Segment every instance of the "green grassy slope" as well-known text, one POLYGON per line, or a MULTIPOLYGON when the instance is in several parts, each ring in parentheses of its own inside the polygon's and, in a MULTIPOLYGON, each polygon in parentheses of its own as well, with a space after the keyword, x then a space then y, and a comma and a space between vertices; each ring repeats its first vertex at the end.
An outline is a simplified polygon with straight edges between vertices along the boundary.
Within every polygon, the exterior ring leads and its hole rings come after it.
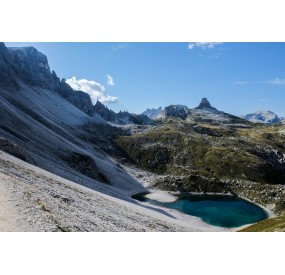
POLYGON ((285 232, 285 214, 283 214, 279 216, 274 218, 262 221, 248 227, 241 230, 239 231, 242 232, 285 232))
POLYGON ((165 176, 158 179, 154 187, 167 190, 186 192, 229 192, 241 195, 264 205, 273 204, 277 212, 285 211, 285 191, 284 187, 285 179, 285 144, 284 125, 269 126, 257 124, 233 125, 227 125, 199 122, 188 122, 173 118, 163 122, 157 127, 150 131, 131 136, 122 136, 117 139, 117 145, 128 155, 131 160, 143 169, 165 176))

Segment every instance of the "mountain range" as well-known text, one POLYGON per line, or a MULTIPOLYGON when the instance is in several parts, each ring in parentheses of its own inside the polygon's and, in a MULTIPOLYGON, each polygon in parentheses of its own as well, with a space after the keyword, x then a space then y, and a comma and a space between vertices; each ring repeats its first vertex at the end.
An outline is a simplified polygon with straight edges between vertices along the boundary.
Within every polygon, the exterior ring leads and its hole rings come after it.
MULTIPOLYGON (((246 120, 218 110, 216 108, 212 107, 210 103, 207 98, 203 98, 199 104, 196 108, 191 109, 184 105, 172 105, 168 106, 163 109, 162 108, 156 109, 152 109, 151 114, 152 118, 156 121, 163 120, 170 118, 178 118, 189 122, 194 121, 206 122, 224 124, 236 124, 240 123, 245 125, 249 123, 246 120)), ((142 114, 147 114, 151 112, 146 111, 142 114)))
MULTIPOLYGON (((174 105, 168 106, 163 109, 160 106, 158 109, 152 108, 153 109, 148 109, 141 114, 143 114, 154 120, 167 117, 169 115, 176 113, 177 116, 181 118, 185 118, 195 114, 195 109, 203 109, 205 112, 207 109, 212 111, 212 113, 220 113, 214 108, 213 108, 207 99, 204 97, 198 107, 193 109, 191 114, 190 110, 187 106, 181 105, 174 105), (185 114, 188 112, 188 115, 185 114)), ((278 117, 274 112, 266 110, 260 110, 262 111, 257 111, 253 113, 240 116, 242 118, 251 122, 256 123, 271 124, 269 125, 280 123, 285 124, 285 119, 282 117, 278 117)))
POLYGON ((263 206, 280 215, 285 212, 285 160, 284 127, 277 116, 271 112, 261 112, 249 115, 242 118, 221 111, 212 106, 207 99, 203 98, 196 108, 191 109, 184 105, 171 105, 164 108, 150 109, 139 115, 126 112, 116 113, 98 101, 93 105, 89 95, 81 91, 75 91, 49 67, 47 56, 33 48, 7 48, 4 43, 0 43, 0 169, 2 178, 9 178, 7 186, 12 186, 11 194, 18 194, 16 207, 23 215, 31 217, 29 221, 34 230, 53 228, 59 231, 98 231, 103 230, 122 231, 126 230, 141 231, 188 231, 221 230, 198 222, 179 220, 180 216, 161 208, 136 202, 131 198, 133 194, 155 192, 172 192, 227 193, 244 197, 263 206), (44 224, 38 225, 36 220, 41 220, 44 224), (253 123, 262 121, 266 124, 253 123))

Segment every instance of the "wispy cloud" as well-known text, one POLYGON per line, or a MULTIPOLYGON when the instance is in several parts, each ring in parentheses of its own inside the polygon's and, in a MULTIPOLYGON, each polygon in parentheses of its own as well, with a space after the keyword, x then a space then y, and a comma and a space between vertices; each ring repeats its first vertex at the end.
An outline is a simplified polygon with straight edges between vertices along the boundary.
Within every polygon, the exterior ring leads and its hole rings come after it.
POLYGON ((120 43, 118 44, 114 46, 113 46, 112 50, 115 51, 121 50, 122 49, 126 47, 127 47, 127 43, 120 43))
POLYGON ((233 83, 233 84, 240 85, 245 85, 249 83, 246 81, 236 81, 234 82, 233 83))
POLYGON ((107 85, 111 86, 115 86, 115 84, 112 76, 108 74, 106 75, 107 77, 107 85))
POLYGON ((67 83, 76 91, 80 90, 89 94, 93 104, 95 104, 97 100, 97 98, 100 102, 105 103, 114 103, 118 102, 118 98, 116 97, 107 95, 105 91, 105 87, 99 83, 96 82, 91 80, 83 79, 79 79, 77 80, 75 76, 70 79, 67 79, 66 82, 67 83))
POLYGON ((285 79, 275 78, 274 80, 270 80, 266 81, 266 83, 276 85, 285 85, 285 79))
POLYGON ((244 85, 252 83, 259 84, 264 84, 281 85, 285 85, 285 78, 283 79, 279 78, 275 78, 275 79, 263 81, 258 80, 246 81, 234 81, 233 84, 238 85, 244 85))
POLYGON ((195 48, 207 49, 211 49, 217 46, 218 45, 224 44, 221 42, 196 42, 192 43, 192 42, 188 44, 188 48, 189 50, 193 50, 195 48))

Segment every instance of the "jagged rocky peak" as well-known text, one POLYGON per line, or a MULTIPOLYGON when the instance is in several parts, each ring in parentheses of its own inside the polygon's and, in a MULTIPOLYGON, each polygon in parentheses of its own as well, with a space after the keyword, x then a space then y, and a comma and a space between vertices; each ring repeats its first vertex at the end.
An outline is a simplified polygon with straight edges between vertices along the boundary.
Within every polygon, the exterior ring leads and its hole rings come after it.
POLYGON ((120 111, 117 115, 117 117, 120 125, 121 124, 125 125, 127 124, 146 125, 155 125, 155 122, 150 119, 150 118, 143 114, 132 114, 126 111, 120 111))
POLYGON ((216 109, 212 107, 210 103, 207 99, 208 98, 202 98, 201 102, 200 103, 196 109, 201 109, 205 108, 210 109, 216 109))
POLYGON ((33 47, 10 47, 12 48, 7 48, 11 59, 14 64, 19 72, 21 77, 25 80, 25 82, 45 88, 52 88, 54 85, 54 80, 50 70, 47 57, 42 53, 33 47))
POLYGON ((47 57, 42 53, 33 47, 6 47, 5 44, 1 44, 0 49, 0 55, 2 55, 2 60, 5 62, 0 62, 3 67, 5 67, 6 75, 9 74, 9 79, 14 81, 18 83, 18 89, 20 82, 24 83, 30 86, 42 87, 43 88, 52 89, 56 86, 57 82, 57 77, 51 73, 47 57))
POLYGON ((46 55, 43 54, 33 47, 15 47, 7 48, 4 43, 0 43, 0 87, 12 90, 16 90, 25 89, 25 86, 37 88, 43 88, 49 90, 54 91, 86 114, 90 116, 94 115, 94 111, 91 99, 88 94, 81 91, 74 91, 64 80, 60 80, 54 71, 51 72, 46 55))
POLYGON ((97 101, 95 105, 94 104, 94 109, 95 113, 99 114, 101 117, 107 121, 114 122, 112 123, 117 123, 117 119, 116 114, 114 111, 108 109, 108 107, 107 107, 98 100, 97 101))
POLYGON ((96 114, 98 114, 104 119, 109 122, 122 125, 130 124, 145 125, 154 125, 155 123, 145 115, 141 114, 142 115, 130 114, 129 112, 125 111, 121 111, 118 113, 113 112, 115 111, 110 110, 98 100, 94 106, 94 110, 96 114))
POLYGON ((29 68, 35 71, 38 70, 44 70, 50 73, 50 69, 46 55, 45 55, 37 50, 36 48, 32 47, 12 47, 8 48, 8 50, 11 55, 13 61, 17 62, 22 68, 29 68))
POLYGON ((162 107, 157 108, 159 109, 153 108, 149 108, 145 110, 142 114, 147 116, 151 119, 156 119, 162 112, 163 111, 162 107))
POLYGON ((98 111, 109 109, 97 99, 95 106, 94 104, 94 109, 98 111))

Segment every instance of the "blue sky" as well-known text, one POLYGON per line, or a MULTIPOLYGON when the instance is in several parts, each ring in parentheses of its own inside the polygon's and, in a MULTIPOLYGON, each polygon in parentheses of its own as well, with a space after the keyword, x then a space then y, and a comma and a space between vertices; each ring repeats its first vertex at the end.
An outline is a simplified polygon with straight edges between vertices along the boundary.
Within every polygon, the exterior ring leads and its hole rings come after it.
POLYGON ((71 80, 71 84, 90 92, 94 101, 99 96, 108 107, 116 111, 125 110, 135 113, 140 113, 147 108, 166 106, 172 104, 184 104, 191 108, 196 107, 199 103, 202 97, 207 97, 213 106, 220 110, 237 115, 246 114, 261 109, 272 110, 281 116, 285 116, 285 43, 100 43, 81 43, 6 43, 6 46, 33 46, 48 56, 50 68, 60 77, 71 80))

